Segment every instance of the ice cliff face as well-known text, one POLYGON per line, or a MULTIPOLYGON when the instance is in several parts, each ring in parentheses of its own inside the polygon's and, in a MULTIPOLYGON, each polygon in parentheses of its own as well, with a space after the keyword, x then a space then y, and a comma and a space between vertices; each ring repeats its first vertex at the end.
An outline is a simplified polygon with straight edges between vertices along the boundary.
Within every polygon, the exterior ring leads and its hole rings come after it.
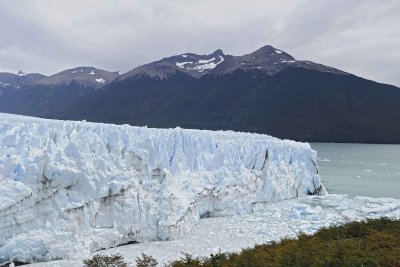
POLYGON ((80 122, 54 121, 4 114, 0 114, 0 264, 12 261, 30 262, 66 258, 84 257, 93 251, 132 241, 166 240, 179 238, 203 217, 233 215, 251 212, 258 203, 271 203, 308 194, 322 194, 326 192, 320 181, 316 164, 316 152, 307 144, 278 139, 264 135, 244 133, 173 129, 159 129, 80 122))

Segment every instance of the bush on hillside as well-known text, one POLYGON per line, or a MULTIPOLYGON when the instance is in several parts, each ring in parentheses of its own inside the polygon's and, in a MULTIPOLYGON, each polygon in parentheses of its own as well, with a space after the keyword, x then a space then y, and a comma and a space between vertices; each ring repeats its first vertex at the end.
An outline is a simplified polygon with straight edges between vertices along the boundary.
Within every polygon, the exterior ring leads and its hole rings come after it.
POLYGON ((96 255, 89 259, 83 260, 84 267, 125 267, 129 266, 125 262, 123 258, 120 254, 114 254, 109 256, 103 255, 96 255))
POLYGON ((136 266, 139 267, 154 267, 158 265, 158 263, 156 259, 151 256, 149 256, 143 253, 141 253, 141 257, 137 257, 136 260, 136 266))

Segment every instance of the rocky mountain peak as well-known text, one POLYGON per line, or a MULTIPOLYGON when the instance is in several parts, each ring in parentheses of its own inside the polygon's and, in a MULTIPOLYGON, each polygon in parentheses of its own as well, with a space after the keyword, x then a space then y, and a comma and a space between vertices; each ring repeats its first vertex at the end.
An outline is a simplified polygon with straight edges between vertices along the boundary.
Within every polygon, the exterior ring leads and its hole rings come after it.
POLYGON ((275 48, 270 45, 266 45, 255 51, 250 54, 252 56, 259 60, 262 59, 267 60, 271 59, 286 60, 295 60, 292 56, 281 50, 275 48))
POLYGON ((339 70, 309 61, 303 61, 297 60, 289 54, 270 45, 266 45, 251 53, 240 56, 229 57, 225 62, 210 72, 212 74, 224 74, 231 73, 239 69, 247 71, 255 70, 263 72, 268 75, 273 75, 288 67, 296 67, 308 69, 314 69, 323 72, 329 72, 339 74, 346 74, 339 70))
POLYGON ((207 55, 200 55, 192 53, 186 53, 165 58, 164 59, 147 64, 138 67, 121 76, 118 80, 122 80, 142 76, 146 76, 156 78, 158 78, 162 80, 166 79, 175 73, 178 72, 184 73, 196 78, 198 78, 208 73, 218 65, 223 62, 224 62, 227 56, 220 48, 212 53, 207 55))
POLYGON ((20 70, 17 72, 18 77, 19 76, 26 76, 27 74, 20 70))
POLYGON ((225 55, 223 51, 224 50, 218 49, 214 51, 211 55, 219 55, 224 56, 225 55))

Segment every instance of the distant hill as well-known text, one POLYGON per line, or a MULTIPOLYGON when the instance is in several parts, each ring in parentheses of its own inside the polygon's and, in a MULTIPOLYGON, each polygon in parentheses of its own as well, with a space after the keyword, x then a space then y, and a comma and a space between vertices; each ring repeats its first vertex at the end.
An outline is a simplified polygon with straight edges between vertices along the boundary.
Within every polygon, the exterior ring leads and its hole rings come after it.
POLYGON ((3 89, 17 89, 24 86, 28 86, 45 77, 44 75, 36 73, 33 73, 27 74, 21 71, 20 70, 17 74, 5 72, 0 72, 0 90, 3 89))
MULTIPOLYGON (((7 90, 0 98, 0 111, 9 113, 54 118, 56 113, 68 108, 68 106, 74 103, 84 96, 109 83, 115 79, 119 74, 114 72, 110 72, 91 67, 78 67, 73 69, 68 69, 48 77, 42 75, 37 79, 33 80, 29 83, 23 84, 17 87, 13 86, 12 90, 7 90)), ((26 74, 27 78, 33 74, 26 74)))

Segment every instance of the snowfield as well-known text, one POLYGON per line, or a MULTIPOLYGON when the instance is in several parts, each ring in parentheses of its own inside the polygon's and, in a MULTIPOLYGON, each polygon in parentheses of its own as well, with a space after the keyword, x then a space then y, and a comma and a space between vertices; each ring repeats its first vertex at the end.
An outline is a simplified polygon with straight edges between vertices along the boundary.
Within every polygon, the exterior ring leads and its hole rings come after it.
MULTIPOLYGON (((321 183, 316 162, 316 153, 308 144, 279 139, 264 135, 245 133, 175 129, 154 129, 124 125, 120 126, 94 123, 48 120, 0 113, 0 243, 0 265, 11 261, 28 262, 61 259, 82 259, 99 249, 112 247, 132 241, 174 240, 182 237, 181 241, 151 242, 139 244, 182 244, 194 227, 202 227, 202 222, 227 222, 241 217, 205 219, 200 218, 243 215, 264 207, 279 207, 265 205, 288 199, 309 195, 324 195, 326 191, 321 183)), ((296 218, 314 211, 301 206, 292 215, 296 218)), ((205 230, 219 234, 229 233, 214 225, 205 230)), ((176 257, 177 251, 165 253, 166 257, 176 257)), ((248 239, 252 245, 257 239, 253 236, 248 239)), ((197 240, 199 245, 204 246, 209 244, 197 240)), ((240 244, 229 241, 236 249, 240 244)), ((250 244, 244 238, 241 246, 250 244)))

